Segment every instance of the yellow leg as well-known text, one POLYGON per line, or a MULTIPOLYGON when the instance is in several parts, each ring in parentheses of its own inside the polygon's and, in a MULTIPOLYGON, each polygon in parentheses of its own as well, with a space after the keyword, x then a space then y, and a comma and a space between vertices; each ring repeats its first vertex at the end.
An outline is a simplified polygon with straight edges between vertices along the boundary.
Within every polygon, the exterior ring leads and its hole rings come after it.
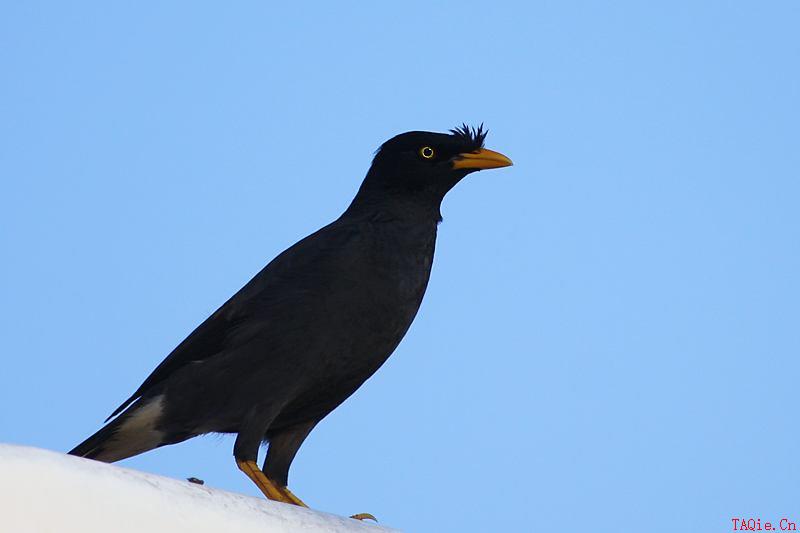
POLYGON ((238 468, 248 476, 268 499, 281 502, 290 503, 294 503, 287 500, 282 491, 270 480, 266 476, 257 465, 254 461, 237 461, 238 468))
POLYGON ((309 507, 305 503, 296 496, 286 487, 280 487, 279 489, 285 497, 288 503, 292 503, 292 504, 304 507, 309 507))

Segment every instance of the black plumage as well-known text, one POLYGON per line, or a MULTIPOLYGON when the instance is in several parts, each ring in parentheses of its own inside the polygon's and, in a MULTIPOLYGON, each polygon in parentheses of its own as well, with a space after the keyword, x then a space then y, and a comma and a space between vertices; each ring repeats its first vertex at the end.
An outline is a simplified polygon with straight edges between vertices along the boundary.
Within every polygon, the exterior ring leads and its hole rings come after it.
POLYGON ((286 489, 290 464, 304 439, 319 421, 346 399, 385 362, 406 333, 421 303, 429 279, 443 195, 472 171, 511 165, 504 155, 483 148, 485 131, 464 126, 446 134, 408 131, 382 144, 354 200, 339 219, 306 237, 279 255, 186 338, 109 418, 116 418, 69 453, 109 463, 209 432, 237 433, 233 452, 239 466, 271 499, 298 504, 303 503, 286 489), (270 442, 262 473, 253 467, 261 442, 270 442))

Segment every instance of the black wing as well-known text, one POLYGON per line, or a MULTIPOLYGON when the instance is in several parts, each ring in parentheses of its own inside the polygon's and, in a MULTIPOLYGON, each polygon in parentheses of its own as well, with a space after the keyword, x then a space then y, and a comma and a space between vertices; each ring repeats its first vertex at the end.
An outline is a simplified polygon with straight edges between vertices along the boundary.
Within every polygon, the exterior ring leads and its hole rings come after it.
POLYGON ((160 363, 132 395, 107 418, 106 422, 123 411, 150 389, 168 378, 175 372, 187 364, 202 361, 240 345, 252 338, 269 318, 262 315, 265 306, 259 304, 265 297, 274 302, 287 302, 293 299, 293 291, 302 290, 302 283, 296 283, 298 277, 303 278, 331 256, 330 252, 341 247, 356 234, 354 228, 337 221, 308 236, 280 254, 233 296, 199 326, 160 363))
POLYGON ((175 371, 187 364, 194 361, 201 361, 218 353, 225 348, 227 335, 233 323, 228 317, 234 314, 230 312, 236 308, 236 294, 199 326, 168 355, 153 371, 130 397, 124 402, 107 418, 106 422, 120 413, 150 388, 167 378, 175 371))

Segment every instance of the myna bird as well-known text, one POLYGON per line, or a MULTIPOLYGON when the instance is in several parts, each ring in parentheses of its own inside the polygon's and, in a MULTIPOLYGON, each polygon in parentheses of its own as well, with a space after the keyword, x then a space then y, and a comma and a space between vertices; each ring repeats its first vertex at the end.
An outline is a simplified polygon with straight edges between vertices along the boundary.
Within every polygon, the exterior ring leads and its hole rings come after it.
POLYGON ((486 132, 465 125, 446 134, 416 131, 400 134, 381 145, 352 203, 338 219, 298 242, 279 255, 180 343, 109 417, 115 419, 68 453, 109 463, 207 433, 236 433, 233 454, 237 465, 269 499, 304 506, 287 488, 289 469, 298 449, 314 427, 355 391, 387 360, 408 330, 420 306, 429 279, 443 196, 471 172, 512 165, 508 157, 482 147, 486 132), (262 469, 257 466, 259 445, 270 443, 262 469))

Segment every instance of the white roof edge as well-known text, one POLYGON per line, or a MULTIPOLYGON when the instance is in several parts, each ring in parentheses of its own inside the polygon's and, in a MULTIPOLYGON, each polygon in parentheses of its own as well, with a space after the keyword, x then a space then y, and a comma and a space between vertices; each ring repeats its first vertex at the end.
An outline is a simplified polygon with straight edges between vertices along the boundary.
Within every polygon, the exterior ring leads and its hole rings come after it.
POLYGON ((234 531, 242 533, 305 532, 367 532, 378 533, 396 531, 367 521, 361 521, 225 491, 46 450, 0 443, 0 501, 2 505, 0 516, 0 530, 18 533, 82 533, 171 532, 184 531, 195 533, 234 531))

